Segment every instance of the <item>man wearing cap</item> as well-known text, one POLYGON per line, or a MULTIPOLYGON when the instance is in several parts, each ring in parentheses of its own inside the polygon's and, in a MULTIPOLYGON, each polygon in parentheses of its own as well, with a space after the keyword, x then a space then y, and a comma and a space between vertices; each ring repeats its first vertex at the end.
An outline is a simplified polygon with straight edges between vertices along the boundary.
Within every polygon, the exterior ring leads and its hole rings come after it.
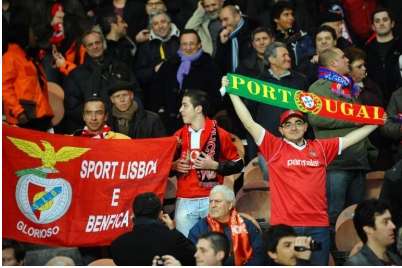
POLYGON ((131 138, 123 134, 111 131, 111 129, 106 123, 108 116, 106 110, 106 105, 103 99, 97 93, 93 93, 84 103, 83 114, 83 121, 86 123, 83 129, 76 130, 73 134, 74 136, 78 136, 94 138, 101 139, 129 139, 131 138))
MULTIPOLYGON (((345 136, 327 139, 304 140, 308 125, 302 113, 298 111, 288 110, 281 114, 279 130, 283 137, 279 138, 273 135, 254 121, 246 107, 238 96, 230 95, 236 112, 245 127, 254 139, 267 163, 270 176, 271 202, 271 225, 285 224, 293 227, 298 235, 305 236, 310 236, 315 240, 321 243, 323 249, 312 252, 311 265, 328 265, 330 242, 325 183, 327 165, 345 149, 359 141, 371 133, 377 126, 367 125, 351 132, 345 136)), ((228 80, 223 77, 222 82, 223 86, 228 86, 228 80)))
POLYGON ((165 129, 160 119, 159 115, 150 111, 146 110, 138 104, 134 98, 133 84, 127 81, 121 80, 116 80, 115 84, 108 91, 112 105, 110 118, 108 122, 112 130, 125 134, 132 138, 153 138, 165 136, 165 129))
POLYGON ((195 248, 191 241, 184 237, 180 232, 175 229, 174 224, 168 214, 164 214, 162 210, 162 205, 159 198, 153 192, 147 192, 138 195, 133 202, 133 210, 134 216, 133 220, 134 226, 133 230, 120 236, 113 241, 111 245, 111 252, 113 260, 118 266, 126 266, 130 265, 141 266, 151 266, 154 256, 172 255, 184 265, 196 265, 193 256, 195 252, 195 248))
POLYGON ((352 43, 347 39, 343 37, 343 33, 345 26, 346 28, 342 15, 337 13, 328 11, 321 16, 321 26, 325 25, 330 27, 334 29, 336 33, 336 47, 337 47, 343 50, 344 49, 348 47, 352 46, 352 43))

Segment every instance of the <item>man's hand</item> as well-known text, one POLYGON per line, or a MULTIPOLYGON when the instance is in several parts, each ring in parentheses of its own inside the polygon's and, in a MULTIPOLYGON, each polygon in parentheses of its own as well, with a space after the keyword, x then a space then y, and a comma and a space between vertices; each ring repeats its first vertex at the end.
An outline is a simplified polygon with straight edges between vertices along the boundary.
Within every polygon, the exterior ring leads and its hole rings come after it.
POLYGON ((148 29, 144 29, 140 31, 135 37, 135 41, 138 43, 143 43, 149 40, 150 32, 148 29))
POLYGON ((227 76, 223 76, 221 80, 221 86, 227 88, 229 85, 229 79, 228 81, 227 76))
POLYGON ((161 257, 163 260, 165 266, 181 266, 181 264, 179 260, 178 260, 174 257, 170 255, 165 255, 161 257))
POLYGON ((295 251, 296 258, 305 260, 309 260, 312 252, 310 248, 310 244, 312 239, 311 237, 301 236, 297 236, 299 237, 296 237, 294 246, 296 247, 300 247, 306 250, 301 251, 295 251))
POLYGON ((220 40, 222 44, 224 44, 229 40, 229 36, 231 32, 227 28, 223 29, 220 33, 220 40))
POLYGON ((216 170, 218 169, 219 163, 218 162, 213 160, 210 156, 203 152, 201 152, 201 153, 194 162, 194 165, 196 169, 211 170, 216 170))
POLYGON ((164 255, 160 257, 161 256, 156 255, 153 259, 152 264, 152 266, 181 266, 180 260, 179 262, 175 257, 174 257, 170 255, 164 255))
POLYGON ((26 116, 25 112, 21 112, 23 113, 19 114, 18 118, 17 121, 18 119, 18 124, 22 125, 28 123, 29 120, 28 119, 27 114, 26 116))
POLYGON ((189 161, 182 159, 177 159, 173 164, 173 170, 175 170, 181 173, 183 173, 185 174, 189 172, 190 168, 190 166, 189 161))
POLYGON ((175 223, 170 217, 167 213, 163 213, 160 217, 160 220, 171 230, 175 229, 175 223))
POLYGON ((66 62, 64 57, 57 49, 55 45, 53 45, 52 50, 53 59, 54 59, 56 67, 59 68, 65 65, 65 61, 66 62))
POLYGON ((205 11, 203 5, 202 1, 203 3, 203 0, 199 0, 197 6, 198 9, 204 11, 205 11))

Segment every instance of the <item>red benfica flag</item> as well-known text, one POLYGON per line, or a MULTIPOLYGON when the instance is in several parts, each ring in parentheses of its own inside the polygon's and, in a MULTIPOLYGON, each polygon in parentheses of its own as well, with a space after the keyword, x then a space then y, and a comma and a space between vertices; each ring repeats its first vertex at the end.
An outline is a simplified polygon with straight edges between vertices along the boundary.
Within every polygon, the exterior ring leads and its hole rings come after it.
POLYGON ((2 139, 3 151, 3 183, 2 187, 3 201, 3 237, 33 243, 57 246, 92 246, 109 245, 114 238, 132 229, 132 201, 141 192, 155 192, 162 200, 165 190, 168 176, 177 143, 174 137, 151 139, 125 140, 104 140, 51 134, 3 125, 2 139))

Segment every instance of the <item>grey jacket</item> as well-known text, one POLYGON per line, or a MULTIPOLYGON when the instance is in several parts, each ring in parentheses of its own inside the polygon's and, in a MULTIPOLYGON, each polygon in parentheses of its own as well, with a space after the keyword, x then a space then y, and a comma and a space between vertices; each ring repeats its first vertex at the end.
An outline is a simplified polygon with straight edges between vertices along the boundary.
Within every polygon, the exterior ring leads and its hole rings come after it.
MULTIPOLYGON (((369 247, 365 244, 362 248, 356 255, 349 257, 347 261, 343 264, 346 266, 383 266, 386 264, 380 260, 369 247)), ((402 265, 402 261, 400 257, 394 253, 387 251, 386 253, 388 256, 393 265, 402 265)))
MULTIPOLYGON (((370 170, 369 159, 368 160, 369 154, 368 149, 373 147, 367 138, 365 138, 346 149, 329 165, 328 170, 370 170)), ((308 118, 309 123, 313 128, 315 137, 320 139, 336 137, 342 137, 360 127, 360 125, 353 122, 346 121, 323 117, 309 113, 308 118)), ((323 79, 319 79, 310 86, 309 91, 323 97, 344 102, 357 103, 357 99, 349 100, 341 96, 336 95, 330 91, 332 82, 323 79)))

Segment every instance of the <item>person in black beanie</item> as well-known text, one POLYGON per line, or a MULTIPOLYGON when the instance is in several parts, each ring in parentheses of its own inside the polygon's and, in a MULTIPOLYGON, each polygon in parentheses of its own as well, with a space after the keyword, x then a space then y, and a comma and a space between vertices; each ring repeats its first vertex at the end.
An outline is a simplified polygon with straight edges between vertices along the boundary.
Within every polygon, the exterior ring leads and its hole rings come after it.
POLYGON ((331 12, 326 12, 321 15, 320 22, 321 22, 321 26, 325 25, 330 27, 334 29, 335 30, 337 39, 336 46, 342 50, 353 45, 350 41, 342 36, 343 26, 344 28, 344 23, 342 15, 337 13, 331 12))
POLYGON ((147 266, 152 265, 152 260, 155 255, 172 255, 184 265, 195 265, 195 260, 193 256, 195 252, 195 248, 191 241, 175 229, 174 223, 168 215, 163 213, 160 199, 152 192, 148 192, 137 195, 133 203, 133 210, 134 216, 133 221, 134 225, 133 230, 120 236, 111 243, 111 252, 113 260, 117 265, 129 266, 130 265, 147 266))

